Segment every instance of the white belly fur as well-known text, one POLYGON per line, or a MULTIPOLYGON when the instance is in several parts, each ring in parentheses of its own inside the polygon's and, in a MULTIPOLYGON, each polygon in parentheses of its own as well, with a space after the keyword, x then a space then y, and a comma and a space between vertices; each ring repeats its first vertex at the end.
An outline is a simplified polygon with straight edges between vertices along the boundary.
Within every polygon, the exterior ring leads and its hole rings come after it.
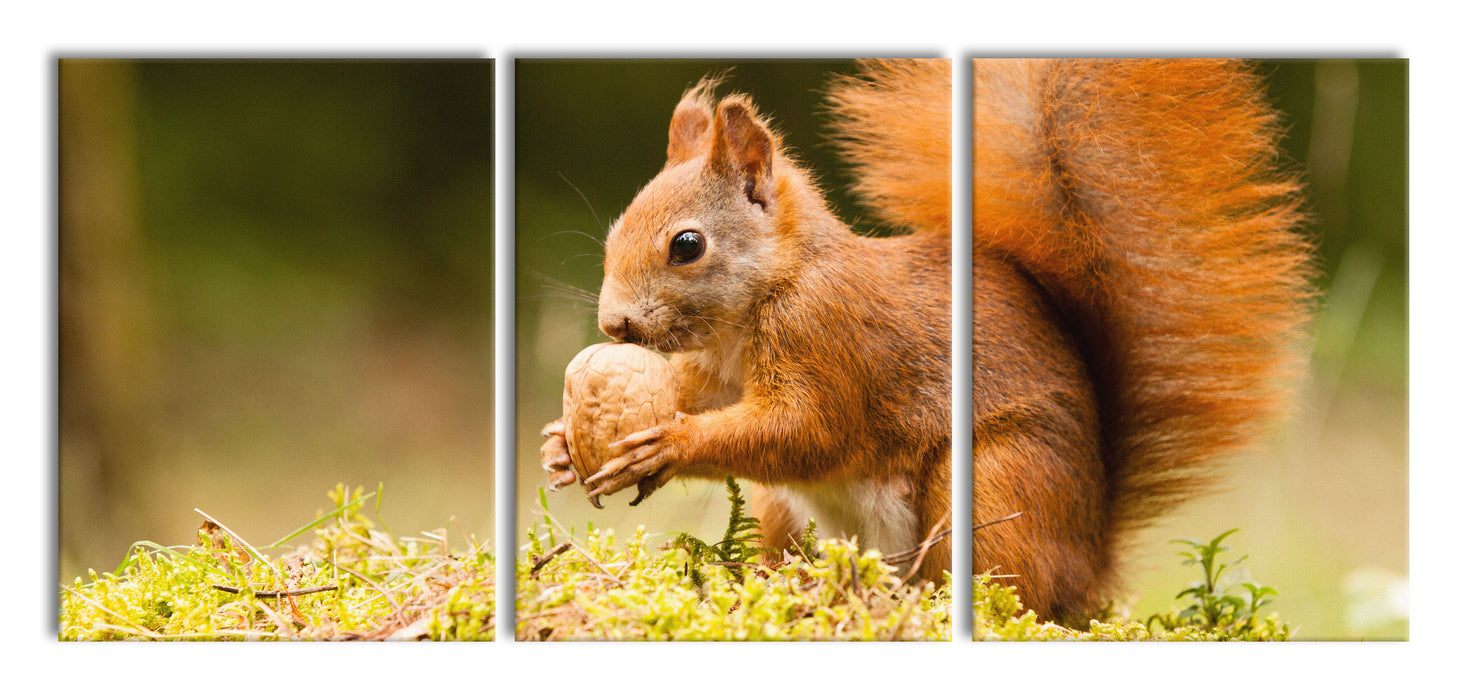
POLYGON ((920 540, 917 514, 908 500, 907 490, 885 481, 863 479, 847 483, 827 483, 808 485, 785 485, 772 488, 793 502, 795 513, 804 512, 815 518, 819 537, 855 537, 862 548, 876 548, 886 556, 916 548, 920 540))

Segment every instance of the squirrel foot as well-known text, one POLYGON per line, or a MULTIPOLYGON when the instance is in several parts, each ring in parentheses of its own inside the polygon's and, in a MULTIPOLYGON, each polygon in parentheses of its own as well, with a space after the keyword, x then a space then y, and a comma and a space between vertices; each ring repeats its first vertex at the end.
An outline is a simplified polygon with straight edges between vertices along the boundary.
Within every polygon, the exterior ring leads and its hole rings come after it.
POLYGON ((540 449, 543 469, 548 473, 548 489, 553 492, 562 487, 576 482, 576 474, 572 469, 563 420, 558 419, 547 424, 541 431, 541 435, 547 439, 540 449))
POLYGON ((585 480, 586 485, 593 488, 587 495, 594 498, 603 494, 612 493, 634 485, 638 486, 638 496, 630 505, 638 504, 654 491, 669 481, 675 473, 677 461, 667 439, 683 416, 679 413, 679 420, 634 433, 609 446, 613 457, 596 473, 585 480))

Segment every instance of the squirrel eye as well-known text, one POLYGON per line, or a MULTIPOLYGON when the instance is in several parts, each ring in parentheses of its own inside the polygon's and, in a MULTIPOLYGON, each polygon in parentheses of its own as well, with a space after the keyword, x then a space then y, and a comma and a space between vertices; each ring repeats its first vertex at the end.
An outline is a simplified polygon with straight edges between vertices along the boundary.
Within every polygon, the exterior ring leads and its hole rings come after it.
POLYGON ((700 258, 705 249, 704 237, 698 231, 687 230, 679 233, 671 240, 669 247, 669 263, 675 265, 680 265, 690 263, 700 258))

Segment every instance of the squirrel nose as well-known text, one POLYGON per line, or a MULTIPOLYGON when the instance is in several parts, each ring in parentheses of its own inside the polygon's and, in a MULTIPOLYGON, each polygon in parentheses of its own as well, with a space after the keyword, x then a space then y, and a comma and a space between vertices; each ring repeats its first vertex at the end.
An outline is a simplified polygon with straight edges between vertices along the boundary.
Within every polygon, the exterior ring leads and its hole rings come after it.
POLYGON ((630 317, 624 314, 601 320, 599 325, 604 333, 616 341, 638 343, 639 335, 633 327, 630 317))

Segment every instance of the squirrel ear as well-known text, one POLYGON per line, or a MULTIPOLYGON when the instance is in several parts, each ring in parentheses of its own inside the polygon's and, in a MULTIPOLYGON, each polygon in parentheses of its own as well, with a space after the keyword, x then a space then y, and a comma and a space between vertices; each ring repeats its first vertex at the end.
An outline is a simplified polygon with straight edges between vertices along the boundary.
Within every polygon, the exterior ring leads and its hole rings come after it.
POLYGON ((706 103, 685 99, 675 109, 669 128, 669 139, 667 155, 667 165, 678 163, 706 153, 708 148, 710 124, 710 110, 706 103))
POLYGON ((746 98, 735 96, 724 99, 719 105, 714 127, 715 136, 710 163, 716 167, 726 167, 729 173, 742 182, 744 192, 750 201, 766 208, 771 202, 774 189, 772 170, 774 151, 773 137, 765 125, 755 116, 752 106, 746 98))

